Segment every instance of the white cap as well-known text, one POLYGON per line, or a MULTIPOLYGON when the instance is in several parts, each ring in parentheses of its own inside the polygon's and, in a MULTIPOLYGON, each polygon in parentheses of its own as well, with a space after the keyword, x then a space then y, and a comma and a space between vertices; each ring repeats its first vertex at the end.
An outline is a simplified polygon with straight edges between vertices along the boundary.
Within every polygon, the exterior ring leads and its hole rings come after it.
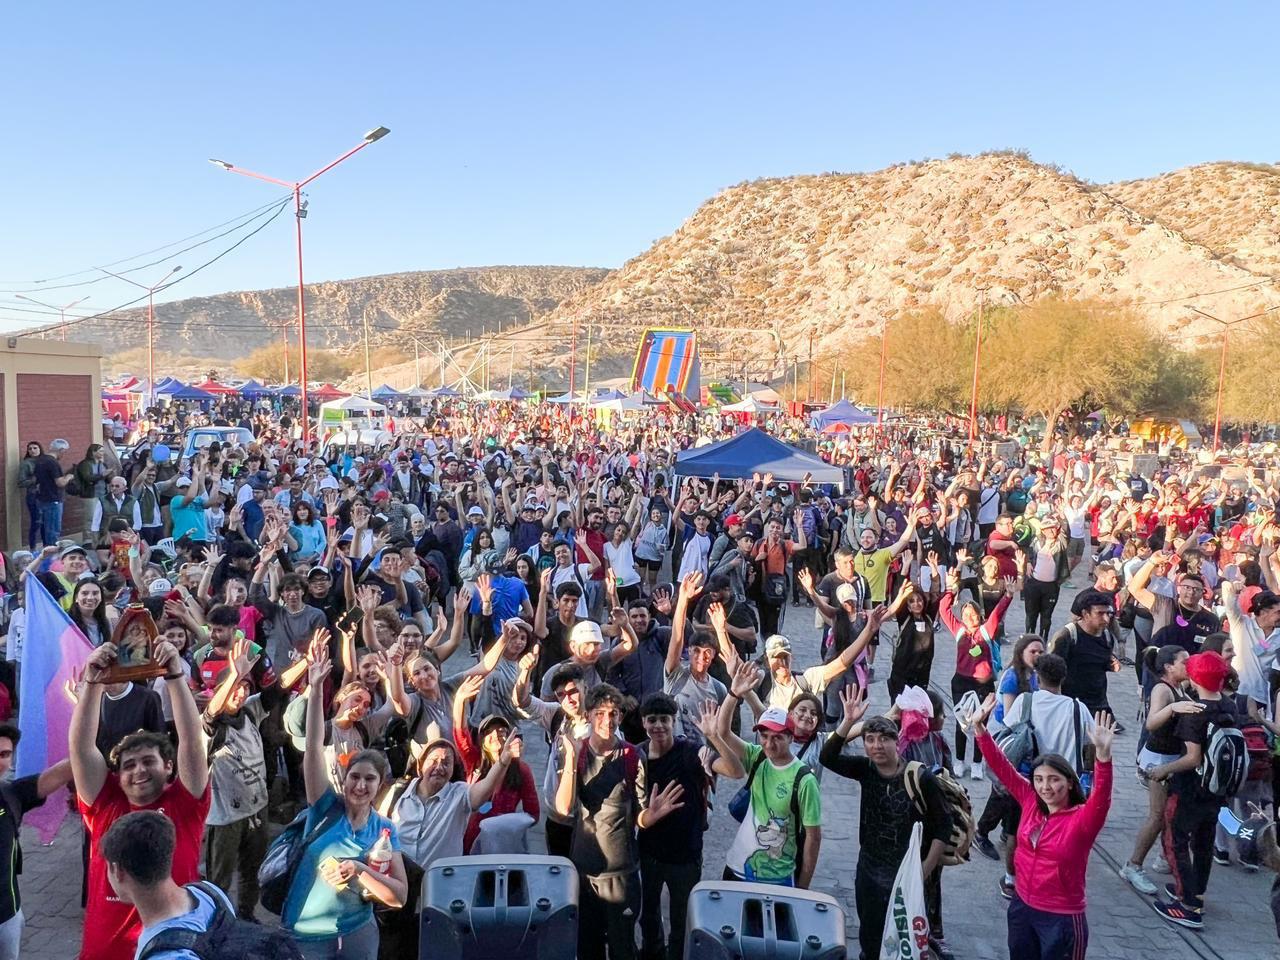
POLYGON ((175 482, 175 487, 179 489, 184 489, 190 486, 192 482, 190 478, 184 476, 178 478, 175 482))
POLYGON ((576 624, 571 632, 570 643, 587 644, 603 644, 603 637, 599 625, 592 621, 586 620, 576 624))
POLYGON ((151 582, 149 589, 149 593, 151 597, 157 597, 166 595, 173 590, 173 585, 171 581, 165 578, 159 578, 151 582))

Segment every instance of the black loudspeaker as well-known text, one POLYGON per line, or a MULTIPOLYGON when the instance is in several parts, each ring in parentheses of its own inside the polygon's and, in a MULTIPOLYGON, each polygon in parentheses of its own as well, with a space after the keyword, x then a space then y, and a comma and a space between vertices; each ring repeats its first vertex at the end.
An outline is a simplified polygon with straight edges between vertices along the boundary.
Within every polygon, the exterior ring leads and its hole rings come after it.
POLYGON ((479 855, 436 860, 425 873, 421 917, 419 959, 429 960, 572 960, 577 951, 579 877, 570 861, 562 857, 522 855, 479 855))
POLYGON ((826 894, 759 883, 705 881, 694 887, 689 900, 684 960, 845 960, 847 955, 844 912, 834 898, 826 894))

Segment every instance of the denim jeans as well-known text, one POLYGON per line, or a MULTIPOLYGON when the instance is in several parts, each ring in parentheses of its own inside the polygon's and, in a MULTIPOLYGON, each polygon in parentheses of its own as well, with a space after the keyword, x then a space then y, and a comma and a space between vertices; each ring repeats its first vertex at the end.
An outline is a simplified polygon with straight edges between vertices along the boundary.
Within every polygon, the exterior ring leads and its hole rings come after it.
POLYGON ((0 960, 18 960, 22 933, 24 924, 24 915, 20 909, 14 916, 0 925, 0 960))
POLYGON ((60 501, 56 502, 39 502, 40 520, 43 532, 44 545, 49 546, 55 544, 61 536, 64 503, 60 501))

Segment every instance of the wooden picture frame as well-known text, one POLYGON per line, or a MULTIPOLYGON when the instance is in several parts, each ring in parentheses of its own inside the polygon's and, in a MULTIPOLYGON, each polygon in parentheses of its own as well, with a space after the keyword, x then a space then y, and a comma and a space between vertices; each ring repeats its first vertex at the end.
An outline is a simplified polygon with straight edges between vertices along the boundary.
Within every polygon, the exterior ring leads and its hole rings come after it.
POLYGON ((154 650, 157 642, 158 630, 149 612, 142 604, 132 604, 123 611, 112 633, 111 641, 117 646, 118 658, 103 672, 98 681, 102 683, 119 683, 151 679, 167 674, 167 665, 154 661, 154 650))

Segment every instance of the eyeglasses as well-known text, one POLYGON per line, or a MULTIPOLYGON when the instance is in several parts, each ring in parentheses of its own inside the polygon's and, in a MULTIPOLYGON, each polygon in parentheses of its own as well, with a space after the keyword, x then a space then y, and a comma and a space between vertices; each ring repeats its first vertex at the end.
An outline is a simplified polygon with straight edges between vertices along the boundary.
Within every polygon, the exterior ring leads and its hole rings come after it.
POLYGON ((580 693, 580 689, 575 686, 563 688, 555 692, 556 700, 562 700, 567 698, 572 695, 580 693))

